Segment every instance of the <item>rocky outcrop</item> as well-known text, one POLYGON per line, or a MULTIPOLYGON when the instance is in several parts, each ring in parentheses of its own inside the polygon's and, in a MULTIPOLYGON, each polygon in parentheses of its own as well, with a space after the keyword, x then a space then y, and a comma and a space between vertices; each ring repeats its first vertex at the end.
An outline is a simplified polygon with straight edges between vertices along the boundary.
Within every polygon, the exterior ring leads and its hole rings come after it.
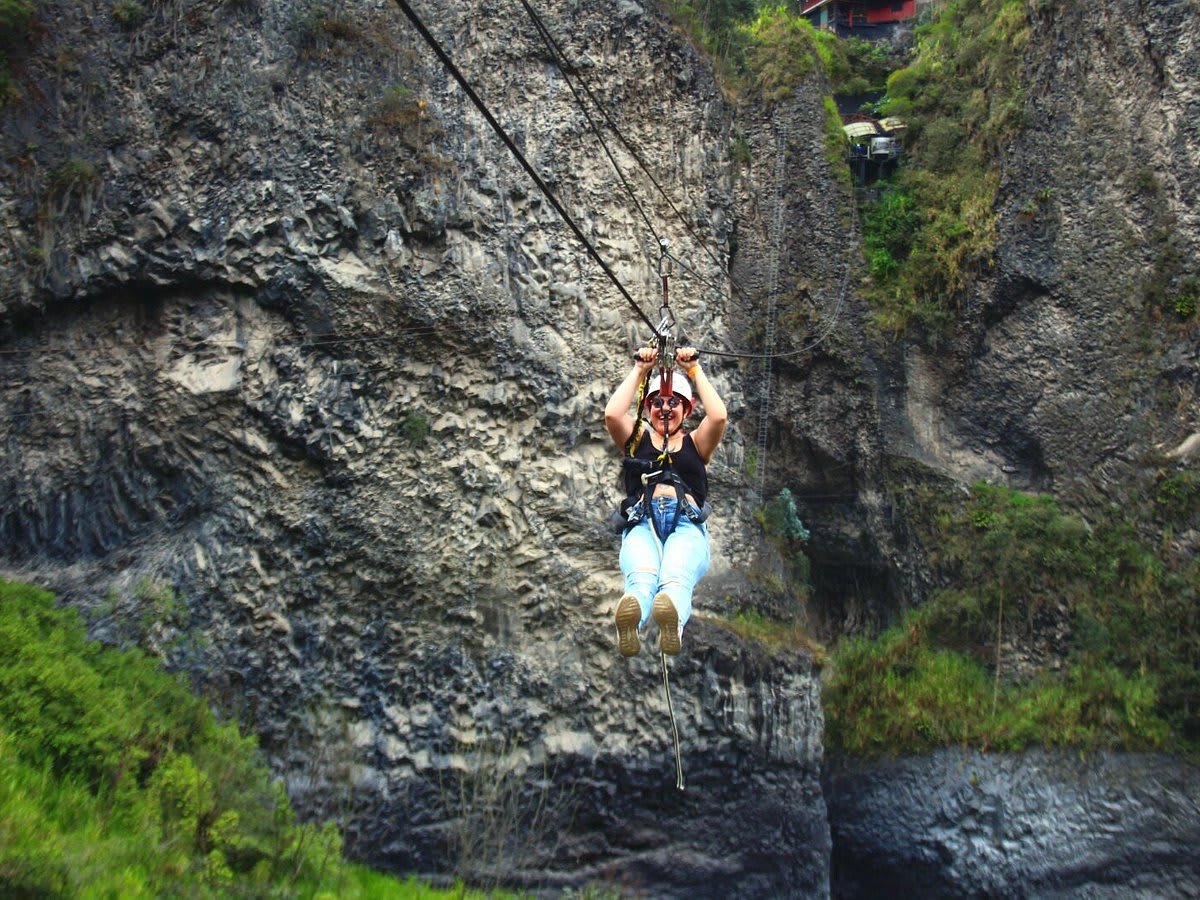
POLYGON ((1116 503, 1126 507, 1161 460, 1162 448, 1174 447, 1197 430, 1199 365, 1194 330, 1172 307, 1197 273, 1196 192, 1200 183, 1200 56, 1191 27, 1195 4, 1168 0, 1145 7, 1135 3, 1111 3, 1093 16, 1064 3, 1031 12, 1033 29, 1026 58, 1024 130, 1004 154, 995 270, 964 304, 962 332, 955 343, 936 352, 905 350, 901 394, 884 403, 890 450, 903 450, 964 482, 982 479, 1054 494, 1070 505, 1086 509, 1116 503))
POLYGON ((1193 849, 1200 838, 1200 777, 1195 765, 1176 758, 1151 755, 1102 753, 1087 755, 1039 751, 1003 757, 948 750, 930 756, 834 766, 825 781, 833 840, 833 895, 841 897, 918 896, 1195 898, 1200 866, 1193 849))
MULTIPOLYGON (((481 782, 518 799, 517 823, 536 838, 516 851, 494 827, 474 876, 553 886, 625 882, 651 895, 823 896, 828 893, 818 693, 811 662, 800 653, 769 657, 712 622, 697 621, 671 672, 689 790, 675 793, 665 702, 650 655, 626 664, 613 655, 608 621, 618 588, 615 545, 602 520, 616 498, 616 469, 598 411, 645 328, 390 2, 164 0, 118 22, 108 5, 43 0, 36 41, 14 69, 20 101, 2 115, 0 241, 0 572, 51 586, 88 614, 97 635, 154 647, 252 727, 305 811, 341 817, 356 854, 398 869, 448 873, 477 834, 481 782)), ((791 488, 811 538, 813 598, 789 611, 828 633, 871 629, 923 596, 928 576, 888 477, 909 462, 951 486, 982 478, 1054 492, 1081 506, 1123 500, 1160 464, 1189 465, 1197 421, 1195 339, 1156 298, 1186 275, 1196 254, 1197 74, 1193 0, 1036 10, 1026 135, 1006 153, 996 265, 964 305, 961 331, 941 347, 875 342, 857 287, 863 275, 853 209, 831 175, 823 147, 825 85, 817 78, 771 109, 732 108, 686 40, 650 5, 621 0, 543 3, 540 10, 576 70, 587 76, 671 199, 662 198, 626 148, 608 141, 657 233, 653 235, 604 156, 550 52, 514 3, 439 3, 431 27, 647 314, 659 304, 659 235, 677 258, 671 305, 730 405, 733 423, 712 469, 714 566, 697 599, 701 612, 730 612, 761 589, 749 575, 766 556, 751 510, 782 485, 791 488), (778 358, 760 365, 774 307, 778 358)), ((1197 550, 1195 529, 1170 535, 1180 559, 1197 550)), ((852 835, 850 794, 838 798, 838 835, 852 835)))
MULTIPOLYGON (((1195 195, 1200 183, 1200 48, 1196 44, 1195 3, 1119 3, 1084 10, 1067 3, 1029 7, 1033 30, 1026 57, 1024 130, 1003 155, 995 267, 962 302, 959 333, 933 348, 908 341, 890 349, 879 367, 879 415, 884 453, 951 488, 979 480, 1050 493, 1086 517, 1119 509, 1147 538, 1184 566, 1200 547, 1195 515, 1171 523, 1151 508, 1158 477, 1194 473, 1191 438, 1198 430, 1200 371, 1195 318, 1177 314, 1172 305, 1199 271, 1195 195)), ((1195 765, 1170 756, 1036 753, 999 757, 945 750, 930 757, 835 763, 824 783, 834 845, 833 892, 835 896, 1195 897, 1199 878, 1193 851, 1198 835, 1195 765)), ((852 610, 834 606, 830 617, 850 628, 871 617, 869 601, 852 610)), ((914 560, 912 584, 921 587, 920 564, 914 560)), ((906 534, 902 523, 892 530, 898 545, 906 534)))
MULTIPOLYGON (((391 868, 553 886, 627 882, 654 896, 755 896, 827 894, 828 839, 819 787, 821 716, 812 664, 803 656, 769 657, 716 624, 697 621, 671 675, 689 790, 676 793, 668 717, 655 660, 616 657, 609 622, 619 590, 615 541, 603 522, 616 497, 616 464, 599 413, 645 328, 392 4, 182 1, 148 4, 140 22, 88 3, 41 3, 39 41, 21 61, 21 103, 5 113, 0 245, 4 463, 0 481, 0 565, 6 576, 43 583, 86 612, 98 636, 154 647, 253 728, 303 811, 341 819, 356 855, 391 868), (483 782, 502 787, 517 816, 505 828, 475 826, 496 796, 472 793, 483 782)), ((678 259, 671 304, 692 343, 732 346, 744 314, 722 286, 737 215, 730 138, 732 114, 700 57, 652 8, 606 1, 542 4, 541 15, 669 196, 668 204, 610 132, 607 136, 645 211, 678 259)), ((440 5, 430 26, 641 307, 657 320, 660 249, 605 157, 563 76, 519 6, 485 1, 440 5)), ((712 470, 714 566, 699 610, 732 610, 756 550, 742 433, 736 421, 712 470)), ((747 408, 737 360, 713 355, 707 367, 735 411, 747 408)), ((750 168, 776 172, 773 138, 750 168)), ((812 105, 796 110, 795 126, 818 133, 812 105)), ((761 239, 749 222, 738 233, 744 247, 761 239)))

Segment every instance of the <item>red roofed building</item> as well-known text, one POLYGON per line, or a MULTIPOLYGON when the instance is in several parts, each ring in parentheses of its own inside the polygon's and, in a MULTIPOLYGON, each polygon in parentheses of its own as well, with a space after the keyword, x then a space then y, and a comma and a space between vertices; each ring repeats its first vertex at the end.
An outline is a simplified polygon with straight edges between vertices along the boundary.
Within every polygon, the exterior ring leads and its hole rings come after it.
POLYGON ((916 16, 918 9, 918 0, 806 0, 800 12, 809 19, 815 27, 837 32, 841 36, 853 35, 865 38, 882 37, 894 30, 897 25, 916 16))

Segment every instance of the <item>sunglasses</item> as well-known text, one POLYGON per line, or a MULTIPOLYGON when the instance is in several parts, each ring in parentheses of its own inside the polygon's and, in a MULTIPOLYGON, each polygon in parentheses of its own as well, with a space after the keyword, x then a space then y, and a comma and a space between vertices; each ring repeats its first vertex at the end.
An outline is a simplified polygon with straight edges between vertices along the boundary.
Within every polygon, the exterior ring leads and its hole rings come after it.
POLYGON ((655 409, 661 409, 665 406, 672 411, 683 402, 678 398, 673 396, 668 398, 656 397, 650 401, 650 405, 655 409))

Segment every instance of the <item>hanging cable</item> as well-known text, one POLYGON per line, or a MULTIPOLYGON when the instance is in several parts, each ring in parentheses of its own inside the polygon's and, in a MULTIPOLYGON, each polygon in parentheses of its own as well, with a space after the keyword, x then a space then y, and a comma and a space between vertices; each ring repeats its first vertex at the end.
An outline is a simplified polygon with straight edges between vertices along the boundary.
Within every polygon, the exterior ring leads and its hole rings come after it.
POLYGON ((680 791, 684 791, 684 781, 679 733, 671 695, 666 654, 660 652, 664 688, 673 736, 676 768, 676 788, 680 791))
POLYGON ((600 255, 537 172, 520 151, 505 130, 495 118, 406 0, 394 0, 402 11, 458 84, 562 218, 642 321, 653 330, 655 325, 642 310, 612 270, 600 255))
MULTIPOLYGON (((543 42, 551 52, 551 56, 564 81, 614 169, 618 177, 650 233, 659 245, 663 246, 664 242, 657 232, 638 200, 636 195, 616 160, 567 72, 568 62, 561 48, 550 33, 541 18, 526 0, 519 0, 533 22, 543 42)), ((581 76, 575 71, 575 75, 601 113, 605 115, 603 108, 591 93, 581 76)), ((618 131, 618 136, 629 150, 628 145, 618 131)), ((611 121, 606 117, 606 121, 613 127, 611 121)), ((636 160, 637 155, 630 151, 636 160)))
MULTIPOLYGON (((669 194, 655 176, 637 149, 633 146, 596 96, 581 73, 571 67, 574 75, 591 101, 622 145, 657 190, 689 235, 714 264, 723 269, 722 263, 695 232, 682 212, 676 207, 669 194)), ((527 0, 518 0, 530 16, 547 46, 551 49, 553 58, 569 87, 570 81, 564 64, 569 65, 565 54, 553 37, 540 17, 527 0)), ((726 271, 725 275, 733 289, 745 296, 732 277, 726 271)), ((696 272, 675 259, 680 266, 701 280, 706 280, 696 272)), ((603 146, 603 139, 589 116, 589 122, 603 146)), ((581 109, 585 106, 572 88, 581 109)), ((721 290, 710 282, 705 281, 711 287, 721 290)), ((633 198, 633 192, 627 186, 627 190, 633 198)))

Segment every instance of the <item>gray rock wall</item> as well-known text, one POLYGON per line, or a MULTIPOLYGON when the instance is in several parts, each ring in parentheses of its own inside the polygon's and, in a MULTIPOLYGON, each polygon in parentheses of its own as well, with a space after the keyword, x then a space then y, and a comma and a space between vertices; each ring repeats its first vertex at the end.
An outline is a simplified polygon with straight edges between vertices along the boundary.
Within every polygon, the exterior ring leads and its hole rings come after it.
MULTIPOLYGON (((614 657, 608 619, 619 588, 615 543, 601 522, 618 491, 599 409, 644 328, 390 2, 156 2, 138 27, 120 28, 107 5, 45 0, 36 43, 17 69, 22 101, 0 119, 0 411, 0 572, 48 585, 90 614, 97 635, 157 648, 253 727, 304 809, 343 818, 356 853, 399 869, 447 873, 480 805, 459 787, 489 780, 545 812, 520 853, 492 834, 510 878, 529 885, 613 883, 657 894, 824 895, 828 890, 817 683, 804 656, 766 657, 714 623, 698 621, 672 671, 690 790, 676 794, 665 704, 651 656, 627 664, 614 657)), ((730 105, 695 52, 648 4, 560 1, 540 11, 672 197, 659 199, 626 150, 609 141, 647 212, 680 260, 670 297, 687 338, 711 351, 705 363, 731 406, 733 425, 712 470, 714 566, 697 599, 700 612, 729 612, 762 590, 761 570, 779 565, 760 544, 752 507, 787 485, 812 533, 813 598, 793 612, 829 634, 875 627, 924 595, 928 574, 884 474, 884 460, 916 461, 949 484, 983 478, 1056 492, 1081 505, 1127 500, 1162 465, 1194 465, 1187 438, 1198 433, 1195 336, 1148 298, 1148 285, 1193 271, 1198 116, 1194 0, 1059 10, 1040 5, 1029 56, 1028 131, 1006 154, 996 266, 964 305, 962 330, 941 346, 876 343, 856 288, 863 273, 853 210, 831 177, 822 147, 824 85, 815 81, 770 109, 730 105), (780 314, 770 381, 760 359, 771 298, 780 314), (757 458, 758 414, 767 400, 768 454, 757 458), (730 158, 735 141, 750 148, 748 164, 730 158), (727 268, 739 289, 713 287, 727 268)), ((429 24, 648 314, 659 304, 658 248, 518 5, 481 1, 439 5, 429 24)), ((1195 529, 1170 536, 1180 560, 1197 550, 1195 529)))
MULTIPOLYGON (((1034 24, 1023 76, 1025 129, 1004 152, 995 267, 963 302, 959 332, 934 348, 905 341, 883 352, 877 393, 883 452, 918 464, 949 484, 981 480, 1055 494, 1068 508, 1141 512, 1142 535, 1180 565, 1194 558, 1200 537, 1194 525, 1158 521, 1146 510, 1159 476, 1195 471, 1192 435, 1200 431, 1200 408, 1195 401, 1200 372, 1195 320, 1186 321, 1169 307, 1185 277, 1197 274, 1196 189, 1200 186, 1199 55, 1194 2, 1159 2, 1149 6, 1045 4, 1029 8, 1034 24)), ((1112 754, 1079 755, 1037 752, 1001 758, 949 750, 925 758, 833 763, 824 782, 833 842, 833 895, 845 897, 1195 897, 1199 892, 1196 767, 1179 758, 1112 754)), ((844 626, 856 627, 883 604, 831 609, 844 626)), ((916 586, 921 587, 919 559, 909 559, 916 586)), ((893 539, 902 547, 904 524, 893 524, 893 539)))
MULTIPOLYGON (((667 713, 656 660, 617 658, 609 619, 620 589, 616 542, 603 523, 617 495, 617 461, 602 427, 601 406, 647 331, 390 2, 157 2, 137 27, 120 28, 108 7, 67 1, 42 3, 40 38, 21 65, 22 102, 3 116, 0 267, 3 468, 0 480, 0 572, 49 586, 87 613, 98 636, 156 648, 253 729, 304 812, 341 819, 355 854, 392 868, 536 885, 626 884, 651 894, 774 896, 787 883, 805 896, 826 896, 828 839, 819 787, 821 714, 810 660, 767 657, 717 624, 697 621, 672 672, 689 790, 677 795, 667 713), (499 799, 516 810, 503 827, 479 824, 499 799)), ((679 259, 670 299, 690 341, 727 342, 742 312, 719 286, 737 213, 729 148, 732 112, 692 48, 651 9, 627 2, 541 4, 540 12, 689 224, 685 229, 620 144, 607 138, 646 213, 679 259)), ((658 247, 518 4, 474 2, 429 7, 429 24, 640 305, 658 321, 658 247)), ((736 421, 714 466, 713 585, 696 598, 699 611, 730 610, 755 551, 741 427, 736 421)), ((713 356, 708 370, 735 409, 746 408, 737 360, 713 356)), ((769 144, 756 166, 776 171, 769 144)))
POLYGON ((1197 275, 1196 191, 1200 182, 1200 93, 1200 52, 1194 30, 1195 4, 1168 0, 1147 7, 1123 2, 1088 11, 1063 3, 1032 11, 1033 28, 1023 81, 1025 128, 1004 153, 999 204, 999 239, 993 272, 964 303, 959 339, 935 352, 908 349, 894 377, 901 379, 902 393, 883 402, 887 444, 965 482, 985 479, 1027 490, 1048 491, 1074 506, 1127 505, 1168 452, 1200 429, 1195 397, 1200 370, 1194 329, 1172 310, 1184 278, 1197 275))
POLYGON ((1194 851, 1200 838, 1200 773, 1194 764, 1177 758, 1142 754, 1090 754, 1035 751, 1006 757, 947 750, 929 756, 832 766, 824 781, 833 838, 833 895, 844 898, 891 896, 953 897, 976 896, 997 897, 1182 898, 1200 895, 1200 863, 1194 851))

